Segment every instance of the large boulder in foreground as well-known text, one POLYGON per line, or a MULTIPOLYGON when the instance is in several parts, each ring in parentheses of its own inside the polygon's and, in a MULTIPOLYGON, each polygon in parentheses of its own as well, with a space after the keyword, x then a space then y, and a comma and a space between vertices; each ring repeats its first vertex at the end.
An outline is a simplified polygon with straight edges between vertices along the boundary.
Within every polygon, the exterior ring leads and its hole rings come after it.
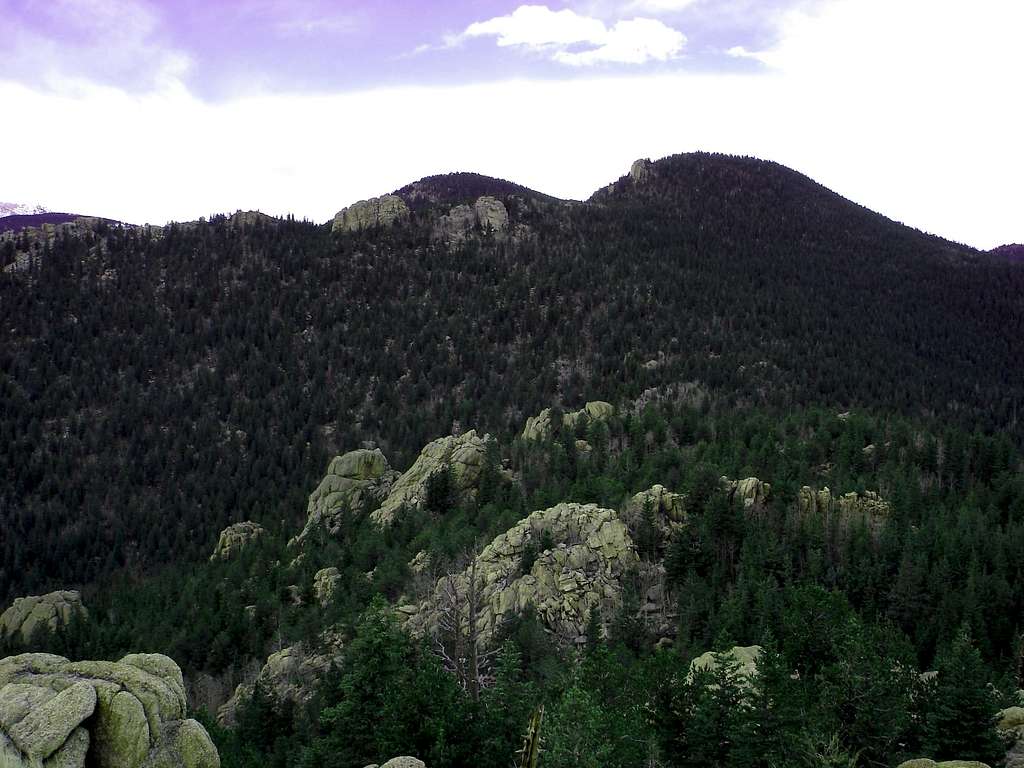
POLYGON ((387 496, 399 474, 392 470, 384 454, 378 449, 360 449, 337 456, 331 461, 325 476, 310 496, 307 508, 307 521, 302 532, 288 543, 291 547, 300 546, 310 537, 320 532, 332 537, 338 534, 348 513, 366 508, 377 508, 387 496))
POLYGON ((546 628, 567 643, 577 642, 583 637, 592 610, 609 617, 621 606, 624 576, 639 563, 635 546, 625 524, 613 510, 603 509, 594 504, 563 503, 551 508, 535 512, 488 544, 464 571, 439 579, 431 595, 419 604, 399 607, 410 630, 416 634, 436 634, 449 594, 468 594, 472 577, 476 579, 480 608, 475 621, 481 641, 486 645, 505 622, 533 607, 546 628))
POLYGON ((474 429, 461 435, 440 438, 426 445, 412 466, 395 481, 383 504, 369 515, 374 522, 383 527, 390 525, 401 508, 421 509, 426 501, 428 484, 432 476, 439 472, 450 470, 460 501, 473 496, 477 489, 485 461, 488 436, 479 437, 474 429))
POLYGON ((5 767, 82 768, 87 764, 93 768, 219 768, 220 758, 206 731, 197 721, 186 718, 186 700, 182 674, 173 660, 158 654, 131 654, 116 662, 71 662, 62 657, 48 654, 24 654, 0 660, 0 745, 5 767))
POLYGON ((403 199, 395 195, 386 195, 357 202, 337 213, 332 223, 332 231, 354 232, 376 226, 389 226, 396 222, 408 220, 411 212, 403 199))
POLYGON ((80 592, 75 591, 59 591, 40 596, 32 596, 17 598, 14 602, 0 617, 0 634, 9 637, 20 637, 22 642, 28 643, 36 630, 43 629, 53 632, 69 625, 76 616, 87 617, 87 612, 82 603, 80 592))

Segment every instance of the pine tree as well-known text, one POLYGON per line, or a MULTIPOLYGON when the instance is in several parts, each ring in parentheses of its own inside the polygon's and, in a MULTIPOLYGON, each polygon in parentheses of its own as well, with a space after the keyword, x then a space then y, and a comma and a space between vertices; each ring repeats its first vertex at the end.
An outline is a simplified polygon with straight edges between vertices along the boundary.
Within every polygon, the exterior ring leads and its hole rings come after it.
POLYGON ((989 687, 985 668, 979 652, 973 644, 967 629, 963 627, 937 661, 937 677, 926 725, 926 751, 937 760, 975 760, 994 764, 1001 760, 1004 751, 995 728, 998 706, 994 693, 989 687))

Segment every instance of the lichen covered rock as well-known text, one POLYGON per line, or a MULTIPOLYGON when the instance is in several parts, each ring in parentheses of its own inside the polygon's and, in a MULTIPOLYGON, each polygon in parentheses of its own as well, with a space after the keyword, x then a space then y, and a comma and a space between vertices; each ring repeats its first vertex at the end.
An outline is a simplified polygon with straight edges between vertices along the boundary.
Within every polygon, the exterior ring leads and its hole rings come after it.
POLYGON ((648 514, 660 533, 663 545, 668 543, 674 531, 683 526, 686 520, 685 503, 685 495, 672 492, 660 484, 656 484, 646 491, 642 491, 633 496, 625 506, 622 516, 634 537, 648 514))
POLYGON ((197 722, 185 719, 186 707, 182 672, 170 658, 154 654, 134 654, 116 662, 87 661, 75 662, 50 654, 24 654, 0 660, 0 746, 20 759, 37 765, 40 760, 44 768, 83 768, 87 753, 94 768, 138 768, 153 766, 189 766, 193 768, 219 768, 219 757, 205 730, 197 722), (181 740, 167 739, 167 734, 188 731, 188 750, 181 749, 181 740))
POLYGON ((317 602, 321 607, 325 607, 331 603, 340 584, 342 579, 339 569, 333 566, 322 569, 315 574, 314 579, 313 588, 314 596, 317 602))
POLYGON ((380 197, 359 201, 337 213, 332 223, 332 231, 354 232, 376 226, 389 226, 396 222, 408 220, 411 212, 404 201, 396 195, 385 195, 380 197))
MULTIPOLYGON (((562 426, 574 431, 579 423, 599 422, 606 421, 614 415, 616 409, 611 404, 603 401, 591 401, 578 411, 564 413, 562 417, 562 426)), ((546 407, 537 416, 528 418, 522 434, 523 440, 543 440, 549 438, 552 434, 552 409, 546 407)))
POLYGON ((385 499, 398 475, 390 467, 383 453, 378 449, 360 449, 335 457, 331 462, 325 476, 309 498, 307 509, 307 521, 302 532, 288 544, 293 547, 301 546, 309 537, 321 531, 329 536, 336 536, 341 528, 347 513, 367 508, 376 508, 385 499))
POLYGON ((14 602, 0 617, 0 634, 10 637, 20 636, 22 642, 29 643, 34 632, 40 629, 55 631, 70 624, 76 616, 87 617, 88 614, 82 603, 80 593, 76 591, 59 591, 40 596, 32 596, 17 598, 14 602))
POLYGON ((825 516, 838 515, 842 521, 862 520, 873 526, 879 525, 891 512, 891 504, 873 491, 867 491, 863 493, 851 492, 836 497, 827 486, 817 491, 808 486, 803 486, 798 493, 798 508, 801 514, 809 516, 825 516))
POLYGON ((764 506, 771 494, 771 485, 762 481, 755 477, 750 477, 739 480, 732 480, 724 476, 720 478, 721 489, 728 495, 730 502, 735 501, 742 504, 745 509, 764 506))
POLYGON ((238 556, 248 545, 265 534, 265 529, 259 524, 249 521, 243 521, 229 526, 221 532, 216 546, 210 557, 211 562, 219 560, 226 561, 238 556))
MULTIPOLYGON (((726 654, 739 665, 739 674, 741 678, 749 682, 756 674, 756 665, 762 651, 761 646, 733 646, 726 654)), ((690 679, 700 671, 707 671, 714 672, 717 666, 714 652, 709 651, 692 660, 687 674, 690 679)))
POLYGON ((442 471, 451 471, 457 494, 464 499, 475 494, 484 464, 488 437, 480 438, 473 429, 457 437, 449 436, 433 441, 424 448, 412 466, 395 481, 386 498, 378 509, 371 513, 370 518, 381 527, 391 525, 398 510, 402 508, 421 508, 426 500, 428 482, 435 473, 442 471))
MULTIPOLYGON (((626 526, 614 511, 591 504, 563 503, 551 508, 535 512, 489 543, 476 558, 475 572, 481 607, 477 616, 477 629, 483 642, 488 643, 504 622, 532 607, 546 627, 566 642, 576 642, 583 634, 592 609, 608 615, 621 605, 622 581, 627 571, 639 563, 636 550, 626 526), (524 557, 528 551, 537 554, 528 571, 524 571, 524 557), (538 552, 541 540, 552 542, 551 548, 538 552)), ((416 634, 433 634, 437 632, 443 597, 452 587, 461 594, 467 593, 473 568, 468 566, 463 572, 439 580, 432 594, 417 606, 403 606, 399 613, 406 618, 408 628, 416 634)))
POLYGON ((314 695, 317 683, 332 667, 341 663, 343 649, 342 636, 332 632, 321 634, 319 646, 314 647, 301 643, 285 648, 269 656, 255 680, 239 685, 232 696, 217 712, 217 721, 224 727, 235 726, 238 706, 252 697, 257 685, 278 702, 290 702, 303 707, 314 695))

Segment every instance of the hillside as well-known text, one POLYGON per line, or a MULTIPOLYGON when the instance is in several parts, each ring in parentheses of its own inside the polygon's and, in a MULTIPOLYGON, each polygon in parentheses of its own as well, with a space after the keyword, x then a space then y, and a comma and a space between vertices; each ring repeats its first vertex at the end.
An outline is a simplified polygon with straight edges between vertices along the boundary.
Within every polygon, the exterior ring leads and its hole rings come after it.
POLYGON ((687 382, 733 404, 755 404, 774 414, 808 404, 898 413, 925 423, 933 419, 1021 437, 1015 413, 1024 393, 1023 274, 1007 265, 992 264, 971 250, 896 225, 775 164, 744 158, 684 154, 646 166, 583 203, 567 203, 473 174, 433 177, 399 191, 419 190, 431 204, 391 226, 332 233, 329 227, 258 217, 231 217, 155 229, 113 228, 58 237, 49 245, 9 239, 3 263, 24 247, 41 256, 0 277, 0 321, 9 332, 0 356, 4 540, 0 596, 87 584, 113 573, 203 556, 226 524, 250 518, 276 531, 295 525, 309 488, 330 457, 369 442, 383 449, 395 467, 407 468, 420 446, 460 425, 506 437, 547 404, 649 399, 687 382), (481 191, 501 205, 485 231, 467 201, 481 191))

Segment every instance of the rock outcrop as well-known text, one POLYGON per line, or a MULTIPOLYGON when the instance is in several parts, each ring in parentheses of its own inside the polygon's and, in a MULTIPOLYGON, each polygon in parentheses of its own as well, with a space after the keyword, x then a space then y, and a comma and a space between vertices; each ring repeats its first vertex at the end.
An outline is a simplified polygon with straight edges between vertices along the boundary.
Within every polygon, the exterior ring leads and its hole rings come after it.
POLYGON ((675 530, 683 526, 686 520, 685 504, 686 496, 675 493, 658 484, 633 496, 623 510, 622 517, 634 535, 649 512, 662 537, 662 543, 667 544, 675 530))
POLYGON ((229 526, 221 532, 216 546, 210 557, 211 562, 220 560, 225 561, 235 558, 250 544, 265 534, 265 529, 259 524, 249 521, 243 521, 229 526))
POLYGON ((837 515, 848 522, 857 519, 863 520, 870 525, 877 525, 891 513, 891 504, 883 499, 875 491, 868 491, 862 494, 851 492, 835 497, 827 486, 817 491, 807 486, 803 486, 798 493, 798 508, 801 514, 812 516, 826 516, 837 515))
POLYGON ((750 477, 740 480, 732 480, 724 476, 720 478, 721 489, 728 495, 730 502, 739 501, 746 509, 756 506, 760 507, 765 505, 771 493, 771 485, 762 481, 755 477, 750 477))
POLYGON ((406 221, 410 215, 410 210, 404 201, 396 195, 385 195, 357 202, 337 213, 333 221, 332 231, 354 232, 376 226, 389 226, 398 221, 406 221))
POLYGON ((1005 760, 1004 768, 1024 768, 1024 707, 1014 706, 999 711, 997 730, 1008 748, 1005 760))
POLYGON ((498 199, 488 196, 482 196, 474 203, 474 211, 478 224, 484 232, 491 232, 498 236, 503 236, 509 229, 509 216, 505 205, 498 199))
POLYGON ((532 606, 545 626, 566 642, 576 642, 583 636, 592 608, 609 617, 621 604, 622 581, 627 571, 639 563, 636 550, 626 526, 614 511, 591 504, 563 503, 551 508, 535 512, 489 543, 475 559, 475 566, 439 580, 432 595, 418 605, 401 606, 398 611, 406 617, 408 628, 416 634, 436 633, 447 593, 466 594, 475 572, 480 606, 475 622, 481 641, 487 644, 504 622, 532 606), (552 543, 550 548, 538 551, 543 540, 552 543), (535 558, 531 564, 527 559, 527 552, 535 558))
POLYGON ((87 764, 96 768, 220 768, 219 754, 200 723, 186 718, 186 697, 181 671, 169 657, 153 654, 132 654, 116 662, 71 662, 62 657, 46 654, 24 654, 0 660, 0 751, 6 755, 5 767, 82 768, 87 764))
POLYGON ((322 531, 329 536, 336 536, 340 530, 346 514, 352 511, 376 508, 387 496, 398 476, 390 467, 383 453, 378 449, 359 449, 334 458, 329 465, 327 473, 318 486, 310 496, 307 508, 307 521, 302 532, 289 542, 290 546, 301 546, 305 540, 316 532, 322 531))
POLYGON ((629 176, 632 181, 637 184, 641 184, 649 180, 653 174, 653 164, 650 159, 637 159, 632 164, 629 172, 629 176))
POLYGON ((474 429, 457 437, 451 436, 437 439, 425 446, 412 466, 396 480, 380 507, 371 513, 370 518, 380 526, 389 526, 393 521, 396 513, 402 508, 421 508, 426 500, 428 481, 437 472, 450 470, 458 495, 464 499, 475 493, 485 461, 488 436, 479 437, 474 429))
POLYGON ((258 211, 244 211, 238 210, 228 218, 229 225, 236 228, 247 227, 251 227, 260 224, 269 224, 277 221, 273 217, 258 211))
POLYGON ((975 761, 962 761, 958 760, 938 762, 925 758, 918 758, 901 763, 897 768, 990 768, 987 764, 975 761))
POLYGON ((0 635, 11 637, 17 636, 25 643, 29 642, 34 632, 41 628, 53 632, 69 625, 76 616, 87 617, 88 614, 82 603, 80 593, 76 591, 59 591, 40 596, 30 596, 15 599, 14 603, 0 616, 0 635))
MULTIPOLYGON (((616 409, 610 403, 599 401, 587 402, 584 408, 574 412, 567 412, 562 414, 562 426, 574 431, 578 424, 583 423, 606 421, 614 415, 616 409)), ((546 407, 536 416, 528 418, 521 437, 525 440, 543 440, 549 438, 552 433, 552 409, 546 407)))
POLYGON ((414 757, 406 756, 400 756, 391 759, 382 765, 372 764, 364 768, 426 768, 424 762, 414 757))
POLYGON ((332 632, 321 634, 319 647, 311 647, 301 642, 270 655, 254 681, 239 685, 230 699, 217 712, 218 723, 224 727, 233 727, 236 723, 237 711, 240 704, 252 698, 257 685, 277 702, 291 702, 302 707, 312 699, 317 682, 342 660, 343 646, 341 636, 332 632))
MULTIPOLYGON (((739 665, 739 676, 749 682, 757 675, 756 665, 762 650, 761 646, 756 645, 752 646, 734 646, 726 654, 739 665)), ((701 671, 713 672, 718 668, 714 652, 710 651, 692 660, 689 668, 688 679, 692 679, 694 675, 701 671)))
POLYGON ((452 207, 449 213, 440 217, 434 229, 434 237, 447 243, 452 248, 465 241, 468 236, 478 228, 485 233, 490 233, 497 239, 506 239, 509 229, 509 216, 505 206, 499 199, 489 196, 480 196, 472 206, 463 204, 452 207))
POLYGON ((336 567, 327 567, 317 572, 314 577, 313 588, 314 596, 317 602, 321 607, 325 607, 332 602, 342 579, 339 569, 336 567))

